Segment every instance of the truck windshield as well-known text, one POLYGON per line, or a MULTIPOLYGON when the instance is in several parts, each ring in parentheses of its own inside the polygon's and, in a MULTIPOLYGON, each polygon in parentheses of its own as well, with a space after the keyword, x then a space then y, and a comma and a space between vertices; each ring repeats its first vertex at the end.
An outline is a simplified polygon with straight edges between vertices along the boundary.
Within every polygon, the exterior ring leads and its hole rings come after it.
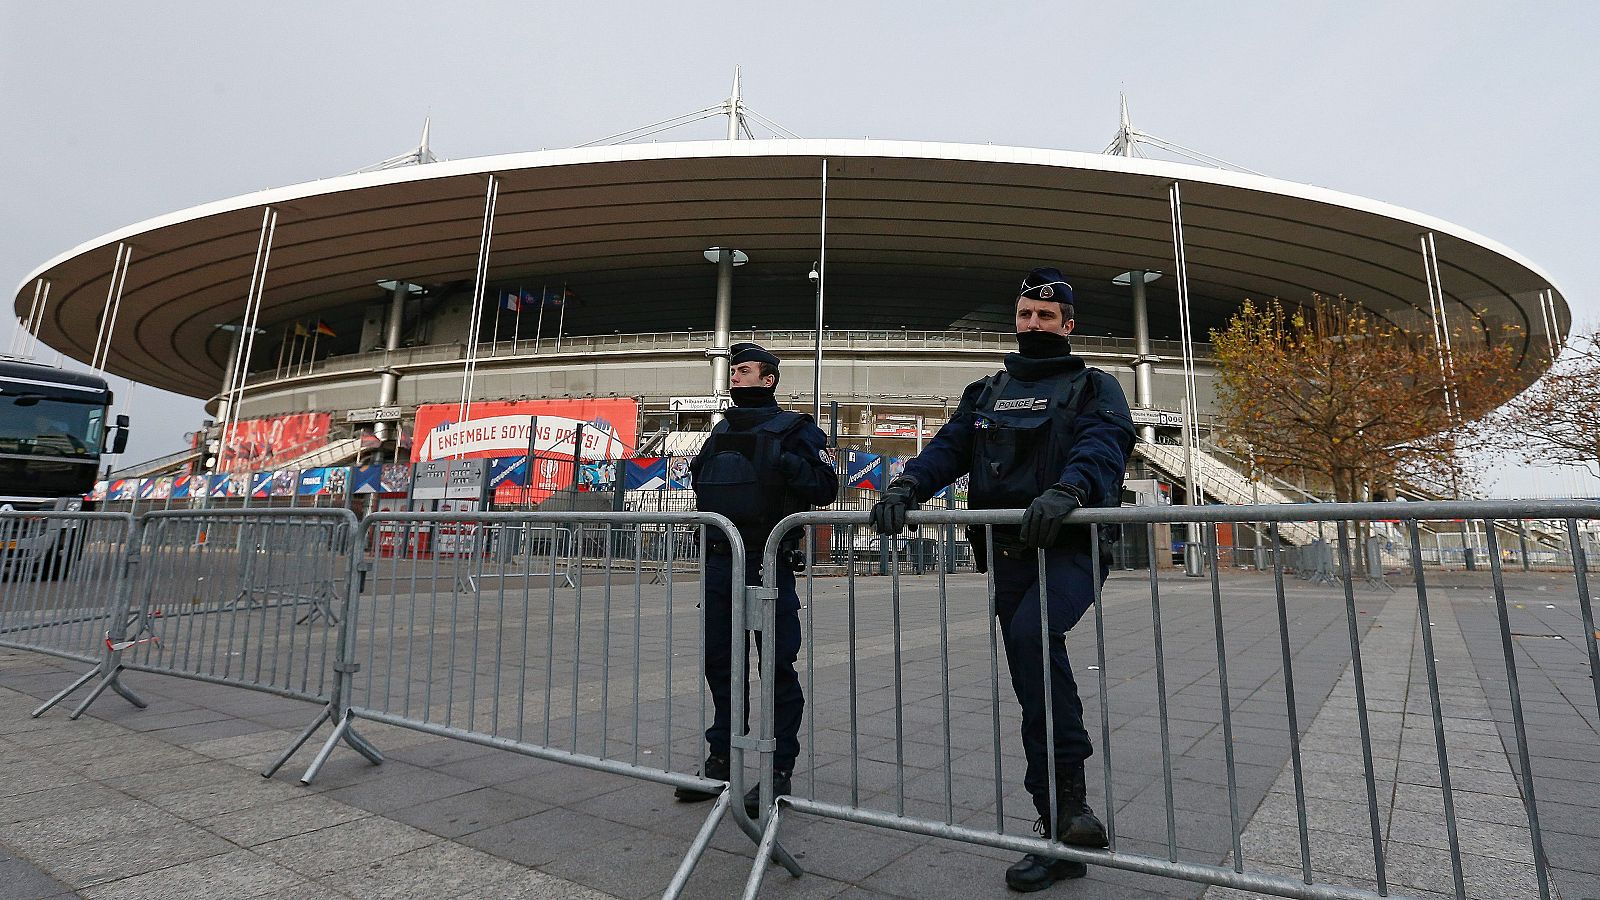
POLYGON ((42 397, 36 394, 6 394, 0 396, 0 454, 40 457, 94 460, 99 456, 103 432, 105 405, 42 397))

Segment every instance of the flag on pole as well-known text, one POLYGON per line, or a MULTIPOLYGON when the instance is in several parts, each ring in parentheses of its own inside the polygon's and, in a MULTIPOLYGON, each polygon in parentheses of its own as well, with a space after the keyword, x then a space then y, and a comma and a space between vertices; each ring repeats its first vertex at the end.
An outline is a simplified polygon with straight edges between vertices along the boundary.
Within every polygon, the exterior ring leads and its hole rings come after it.
POLYGON ((296 322, 294 325, 294 335, 297 337, 308 337, 310 333, 304 324, 300 322, 296 322))
POLYGON ((337 336, 336 332, 322 320, 318 319, 316 325, 316 330, 319 335, 326 336, 331 338, 337 336))
POLYGON ((506 310, 520 313, 522 307, 523 297, 521 292, 506 291, 502 291, 500 297, 500 307, 506 310))

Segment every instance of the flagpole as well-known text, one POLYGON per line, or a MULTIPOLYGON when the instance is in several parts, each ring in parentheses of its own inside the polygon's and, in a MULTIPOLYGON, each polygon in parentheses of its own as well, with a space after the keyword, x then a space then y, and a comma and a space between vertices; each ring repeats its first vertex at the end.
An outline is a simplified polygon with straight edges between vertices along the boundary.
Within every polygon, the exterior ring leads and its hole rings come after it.
POLYGON ((558 325, 558 334, 556 344, 557 350, 561 347, 564 330, 564 320, 567 303, 566 294, 566 282, 564 281, 562 285, 562 289, 560 297, 561 309, 558 325))
POLYGON ((517 302, 514 319, 513 338, 513 343, 514 353, 517 342, 520 338, 520 315, 522 310, 523 300, 523 287, 519 284, 517 291, 517 302))
POLYGON ((544 316, 547 287, 547 283, 541 285, 541 291, 539 299, 539 313, 536 329, 535 353, 539 353, 540 342, 542 339, 542 323, 544 316))
POLYGON ((289 337, 288 327, 286 325, 284 336, 280 342, 280 351, 275 372, 275 378, 283 378, 282 372, 284 363, 285 353, 289 337))
MULTIPOLYGON (((306 361, 306 350, 308 346, 306 335, 296 335, 301 338, 300 357, 296 367, 296 374, 302 374, 304 370, 306 361)), ((303 330, 303 326, 297 322, 297 330, 303 330)))
POLYGON ((310 353, 310 357, 307 368, 308 373, 314 367, 316 347, 320 336, 321 320, 319 319, 313 328, 310 353))
POLYGON ((498 299, 491 338, 491 357, 497 356, 498 332, 498 328, 501 311, 504 301, 504 291, 498 299))

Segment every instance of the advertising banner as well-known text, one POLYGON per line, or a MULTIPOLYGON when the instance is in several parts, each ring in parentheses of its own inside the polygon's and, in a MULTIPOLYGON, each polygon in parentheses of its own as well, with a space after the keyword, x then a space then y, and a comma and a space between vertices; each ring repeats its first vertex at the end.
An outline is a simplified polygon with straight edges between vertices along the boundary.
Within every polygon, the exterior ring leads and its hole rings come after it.
POLYGON ((143 479, 139 484, 137 495, 140 500, 149 500, 154 499, 156 484, 156 479, 143 479))
POLYGON ((456 422, 459 404, 428 404, 418 407, 411 459, 418 463, 444 459, 527 456, 532 420, 538 417, 532 440, 536 458, 531 473, 531 484, 520 485, 507 478, 494 488, 494 502, 504 505, 541 501, 555 491, 572 487, 571 462, 575 438, 582 424, 581 459, 589 461, 619 460, 631 453, 637 441, 638 402, 628 397, 573 400, 541 400, 475 403, 466 422, 456 422))
POLYGON ((668 484, 671 489, 680 490, 687 490, 692 489, 692 474, 689 468, 693 457, 670 457, 668 464, 668 484))
POLYGON ((300 413, 261 419, 242 420, 229 428, 223 440, 217 470, 227 472, 247 472, 253 470, 274 468, 317 449, 328 442, 330 416, 326 413, 300 413))
POLYGON ((324 468, 316 468, 301 471, 299 475, 297 491, 298 496, 314 496, 324 492, 328 469, 324 468))
POLYGON ((264 472, 256 472, 251 474, 250 497, 254 499, 269 499, 271 494, 273 472, 268 471, 264 472))
POLYGON ((130 500, 135 497, 138 483, 137 479, 116 479, 109 482, 106 497, 107 501, 121 501, 130 500))
POLYGON ((853 450, 848 450, 846 454, 846 487, 865 490, 881 490, 884 483, 882 475, 883 469, 883 458, 876 454, 853 450))
POLYGON ((272 497, 294 497, 298 474, 296 470, 282 469, 274 471, 272 475, 270 492, 272 497))
POLYGON ((624 461, 625 470, 625 490, 659 490, 667 487, 667 459, 660 457, 641 457, 624 461))
POLYGON ((97 502, 103 501, 107 498, 108 482, 103 480, 96 482, 86 499, 97 502))
POLYGON ((411 467, 403 463, 383 464, 380 485, 382 494, 402 494, 406 493, 410 480, 411 467))
POLYGON ((343 466, 326 468, 324 482, 320 494, 343 497, 346 493, 349 485, 350 467, 343 466))
POLYGON ((535 455, 571 459, 577 426, 583 424, 582 459, 592 461, 625 458, 634 448, 637 432, 638 403, 630 397, 576 400, 548 400, 474 403, 468 422, 457 422, 458 404, 428 404, 418 407, 416 418, 416 436, 412 459, 419 462, 448 458, 486 458, 527 454, 531 417, 538 417, 534 445, 535 455))
POLYGON ((519 489, 526 486, 528 470, 526 454, 520 456, 495 458, 490 460, 489 486, 491 491, 498 493, 499 488, 504 485, 519 489))
POLYGON ((381 492, 382 465, 373 465, 361 466, 353 468, 351 474, 351 494, 375 494, 381 492))
POLYGON ((616 463, 589 463, 581 466, 579 474, 579 489, 585 491, 605 491, 612 490, 615 482, 616 463))
POLYGON ((191 497, 192 488, 196 483, 197 476, 189 475, 180 475, 175 478, 171 495, 172 499, 187 499, 191 497))

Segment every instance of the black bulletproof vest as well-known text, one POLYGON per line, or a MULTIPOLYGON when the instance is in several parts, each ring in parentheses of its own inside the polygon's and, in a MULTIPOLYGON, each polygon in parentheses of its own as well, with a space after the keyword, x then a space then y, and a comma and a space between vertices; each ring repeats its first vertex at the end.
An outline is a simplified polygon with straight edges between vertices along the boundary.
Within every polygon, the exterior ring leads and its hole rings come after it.
POLYGON ((800 508, 791 498, 780 470, 783 437, 804 420, 802 414, 783 410, 750 430, 733 431, 725 419, 714 428, 701 451, 702 461, 692 483, 699 510, 718 513, 728 518, 746 538, 764 539, 779 520, 800 508))
POLYGON ((1088 369, 1032 381, 1022 381, 1003 371, 989 378, 975 405, 973 453, 968 507, 978 509, 1023 509, 1059 480, 1068 456, 1073 424, 1082 406, 1088 380, 1088 369))

